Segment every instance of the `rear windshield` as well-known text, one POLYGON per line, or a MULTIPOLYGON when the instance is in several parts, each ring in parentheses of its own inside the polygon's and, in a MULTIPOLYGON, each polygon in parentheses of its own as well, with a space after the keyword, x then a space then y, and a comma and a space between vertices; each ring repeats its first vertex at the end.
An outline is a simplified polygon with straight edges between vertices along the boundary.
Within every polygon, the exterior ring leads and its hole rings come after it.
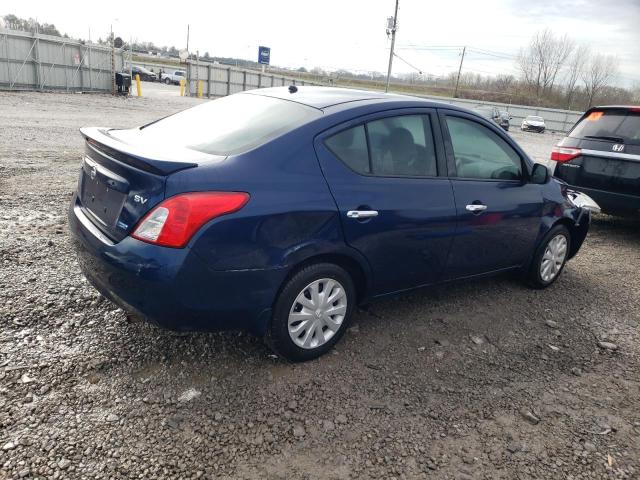
POLYGON ((170 116, 141 128, 139 140, 146 144, 164 144, 169 143, 173 146, 185 147, 208 154, 224 156, 244 152, 263 144, 321 115, 319 110, 294 102, 255 94, 236 94, 211 101, 170 116))
POLYGON ((606 110, 595 110, 591 112, 577 124, 570 133, 570 137, 583 139, 593 137, 605 137, 602 139, 629 144, 640 145, 640 112, 634 112, 622 109, 608 109, 606 110))
POLYGON ((534 116, 530 116, 526 118, 528 119, 526 120, 539 121, 543 121, 542 117, 534 116))

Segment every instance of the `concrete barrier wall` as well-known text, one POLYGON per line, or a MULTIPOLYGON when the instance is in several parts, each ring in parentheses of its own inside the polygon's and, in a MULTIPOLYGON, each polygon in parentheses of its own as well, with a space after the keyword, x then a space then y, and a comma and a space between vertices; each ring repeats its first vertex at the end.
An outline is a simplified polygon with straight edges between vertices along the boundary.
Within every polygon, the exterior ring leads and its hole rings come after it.
POLYGON ((470 109, 481 106, 495 106, 499 109, 507 112, 513 117, 511 121, 511 128, 520 128, 522 120, 530 115, 540 116, 544 118, 547 129, 560 132, 568 132, 584 112, 547 108, 519 105, 473 100, 452 98, 450 97, 426 96, 419 97, 450 104, 470 109))

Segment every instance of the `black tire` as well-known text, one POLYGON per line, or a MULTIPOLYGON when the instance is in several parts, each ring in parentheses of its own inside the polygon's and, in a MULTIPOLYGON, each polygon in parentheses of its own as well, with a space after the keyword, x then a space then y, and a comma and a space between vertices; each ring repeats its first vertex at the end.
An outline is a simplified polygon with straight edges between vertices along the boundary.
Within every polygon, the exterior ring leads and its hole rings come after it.
POLYGON ((297 362, 312 360, 326 353, 338 342, 348 327, 352 317, 356 301, 355 288, 351 276, 342 268, 337 265, 328 263, 320 263, 307 266, 296 273, 287 281, 276 300, 273 312, 271 324, 266 339, 270 347, 278 354, 288 360, 297 362), (314 348, 303 348, 297 345, 290 336, 288 326, 289 315, 299 294, 313 282, 325 278, 334 280, 342 284, 347 299, 346 312, 338 330, 324 343, 314 348))
POLYGON ((166 85, 170 85, 171 84, 171 80, 169 78, 165 78, 164 82, 165 82, 166 85))
POLYGON ((536 251, 527 275, 527 283, 532 287, 538 289, 546 288, 555 282, 561 274, 567 262, 571 243, 571 236, 569 230, 563 225, 556 225, 551 229, 540 243, 536 251), (543 258, 548 245, 557 235, 563 235, 566 240, 566 253, 562 264, 554 277, 546 281, 542 278, 541 269, 543 258))

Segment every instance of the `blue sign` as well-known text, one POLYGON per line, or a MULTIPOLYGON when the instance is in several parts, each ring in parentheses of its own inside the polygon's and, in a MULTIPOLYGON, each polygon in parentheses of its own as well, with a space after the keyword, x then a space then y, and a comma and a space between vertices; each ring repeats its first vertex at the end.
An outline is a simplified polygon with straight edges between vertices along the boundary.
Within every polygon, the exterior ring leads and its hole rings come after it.
POLYGON ((269 47, 259 46, 259 48, 258 63, 263 64, 269 65, 270 63, 270 49, 269 47))

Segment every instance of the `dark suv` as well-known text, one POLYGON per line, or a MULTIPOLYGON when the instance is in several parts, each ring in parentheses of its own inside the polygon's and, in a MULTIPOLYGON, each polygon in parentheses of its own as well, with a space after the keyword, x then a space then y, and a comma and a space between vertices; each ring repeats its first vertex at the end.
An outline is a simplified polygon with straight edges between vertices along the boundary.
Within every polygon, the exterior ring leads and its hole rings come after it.
POLYGON ((565 138, 552 151, 551 160, 555 162, 554 176, 563 180, 576 189, 590 195, 606 213, 624 215, 640 215, 640 106, 606 106, 591 108, 583 115, 565 138))
POLYGON ((498 125, 505 131, 509 131, 511 116, 508 112, 500 111, 497 107, 493 106, 485 105, 480 105, 473 108, 474 111, 485 118, 496 123, 498 125))

